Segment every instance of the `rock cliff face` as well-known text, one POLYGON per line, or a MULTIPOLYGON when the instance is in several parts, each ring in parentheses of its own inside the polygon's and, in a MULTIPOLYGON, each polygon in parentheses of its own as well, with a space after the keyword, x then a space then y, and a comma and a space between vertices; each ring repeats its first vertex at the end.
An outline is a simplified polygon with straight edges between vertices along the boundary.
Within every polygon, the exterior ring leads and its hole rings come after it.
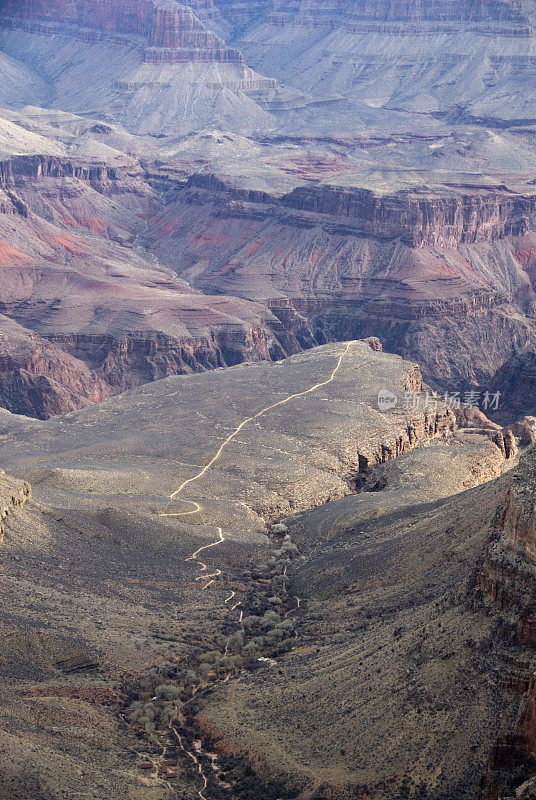
POLYGON ((532 350, 512 357, 501 366, 493 378, 492 382, 497 391, 501 392, 503 412, 507 421, 513 421, 524 415, 533 415, 536 410, 536 402, 534 396, 534 388, 536 380, 536 353, 532 350))
POLYGON ((153 22, 149 38, 149 48, 144 51, 144 61, 152 63, 176 63, 200 60, 204 62, 214 61, 223 63, 230 62, 244 65, 243 57, 239 51, 227 47, 222 39, 207 29, 203 25, 194 15, 191 9, 185 6, 179 6, 172 0, 159 0, 155 5, 153 22))
POLYGON ((482 783, 482 799, 489 800, 508 796, 525 797, 523 785, 535 778, 536 770, 536 738, 534 733, 536 716, 536 675, 530 665, 530 655, 536 646, 536 477, 536 450, 534 446, 512 475, 509 490, 505 499, 499 506, 492 529, 484 563, 478 574, 476 596, 478 604, 483 604, 501 612, 501 634, 504 640, 525 651, 525 663, 517 663, 517 685, 513 687, 522 700, 515 728, 498 740, 490 755, 487 773, 482 783))
POLYGON ((536 453, 532 448, 530 464, 525 460, 522 467, 514 472, 506 501, 500 509, 487 552, 486 561, 478 580, 479 591, 484 599, 504 612, 512 623, 515 638, 520 644, 536 646, 536 607, 535 603, 536 573, 536 531, 535 478, 532 470, 536 453))
POLYGON ((521 12, 521 4, 514 0, 493 0, 489 3, 484 0, 431 0, 427 3, 422 0, 364 0, 356 9, 356 4, 347 0, 294 0, 288 3, 283 0, 273 0, 273 15, 283 13, 325 22, 343 19, 353 20, 421 22, 425 21, 510 21, 519 22, 525 20, 521 12))
POLYGON ((128 167, 89 164, 80 160, 47 156, 19 156, 0 163, 0 190, 4 199, 0 207, 0 263, 2 270, 0 311, 7 316, 0 317, 0 403, 11 411, 43 418, 75 410, 146 382, 173 375, 233 365, 246 360, 277 359, 301 349, 298 341, 268 309, 237 298, 202 296, 163 268, 146 260, 131 248, 140 232, 140 218, 160 203, 138 163, 128 167))
POLYGON ((512 192, 498 186, 479 189, 462 186, 379 194, 370 190, 335 186, 301 187, 279 197, 264 191, 250 191, 208 175, 195 175, 149 223, 146 244, 185 279, 203 291, 227 292, 264 302, 303 342, 379 336, 386 349, 421 362, 426 379, 440 386, 455 385, 462 388, 489 381, 497 369, 511 354, 532 348, 536 332, 530 317, 536 299, 533 274, 536 196, 527 185, 527 191, 512 192), (461 336, 470 355, 466 361, 458 350, 455 365, 446 353, 453 335, 461 336))
POLYGON ((189 7, 171 0, 123 0, 119 4, 108 0, 63 0, 51 3, 28 0, 21 5, 9 0, 0 19, 0 45, 23 59, 27 47, 33 51, 31 69, 43 72, 53 86, 54 106, 79 111, 88 103, 87 110, 100 112, 119 120, 135 133, 165 134, 186 133, 209 124, 244 131, 271 127, 271 118, 258 104, 270 98, 277 85, 273 78, 264 78, 247 67, 239 50, 228 46, 221 37, 206 28, 189 7), (92 73, 95 79, 84 94, 79 88, 88 82, 87 75, 92 73), (62 62, 59 78, 55 65, 62 62), (57 47, 51 46, 51 40, 57 37, 57 47), (20 50, 21 37, 27 44, 20 50))
POLYGON ((6 15, 27 20, 43 20, 60 22, 108 31, 114 31, 131 34, 147 35, 150 30, 154 6, 153 0, 127 0, 119 4, 109 0, 21 0, 4 0, 3 9, 6 15))
MULTIPOLYGON (((281 221, 295 222, 296 227, 311 227, 320 220, 311 214, 340 220, 338 227, 339 232, 386 241, 398 239, 412 248, 435 246, 447 248, 480 242, 487 242, 526 234, 536 217, 536 194, 532 192, 513 192, 504 186, 476 186, 450 185, 436 191, 430 190, 402 191, 380 195, 371 190, 325 184, 318 187, 301 186, 279 198, 260 191, 235 188, 209 174, 196 174, 189 179, 188 188, 214 192, 224 202, 238 201, 236 205, 229 205, 229 215, 278 215, 281 221), (259 204, 259 209, 249 208, 247 203, 259 204), (305 213, 291 217, 292 211, 305 213)), ((326 219, 326 224, 332 232, 337 232, 337 221, 326 219)), ((211 199, 200 194, 198 199, 202 202, 211 199)))
POLYGON ((361 223, 363 235, 387 240, 398 237, 412 248, 426 245, 449 247, 461 244, 495 240, 510 235, 517 236, 527 232, 529 216, 536 210, 536 196, 516 197, 493 188, 488 191, 484 188, 464 193, 462 186, 458 196, 428 197, 421 198, 402 193, 398 196, 376 197, 369 191, 349 190, 327 187, 322 190, 300 188, 283 198, 283 204, 291 208, 357 220, 361 223))

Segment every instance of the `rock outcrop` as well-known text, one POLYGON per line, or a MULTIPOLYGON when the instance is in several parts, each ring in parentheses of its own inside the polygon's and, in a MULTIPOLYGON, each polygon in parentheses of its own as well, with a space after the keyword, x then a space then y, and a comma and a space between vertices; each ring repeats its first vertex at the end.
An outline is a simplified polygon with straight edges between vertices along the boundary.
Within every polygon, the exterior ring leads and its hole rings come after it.
POLYGON ((9 517, 17 509, 22 508, 31 497, 31 487, 27 482, 13 478, 5 473, 4 470, 0 470, 0 545, 3 541, 6 530, 6 521, 9 517))
POLYGON ((209 30, 195 17, 190 7, 178 5, 174 0, 156 0, 153 21, 149 38, 149 46, 144 52, 144 61, 151 63, 185 63, 193 61, 245 64, 240 51, 228 47, 221 38, 209 30))
MULTIPOLYGON (((498 508, 486 554, 485 561, 478 575, 476 595, 478 603, 482 603, 499 611, 501 615, 501 634, 503 639, 532 652, 536 646, 536 511, 535 499, 536 450, 532 447, 511 477, 509 490, 505 500, 498 508)), ((487 773, 483 781, 481 797, 485 800, 510 796, 523 797, 527 783, 533 780, 536 772, 536 739, 534 732, 536 713, 536 675, 528 662, 519 666, 519 685, 517 691, 522 700, 515 729, 498 740, 490 755, 487 773)))
POLYGON ((504 418, 508 420, 515 420, 522 416, 531 415, 536 411, 536 399, 534 395, 534 389, 536 378, 536 353, 532 349, 527 352, 520 353, 507 360, 499 369, 493 377, 492 383, 496 391, 501 392, 501 405, 504 418))
POLYGON ((66 157, 27 155, 0 162, 0 189, 6 199, 0 218, 0 265, 7 268, 2 273, 0 300, 0 381, 0 402, 11 411, 43 418, 75 410, 146 382, 174 375, 233 365, 246 360, 277 359, 301 349, 299 341, 265 308, 237 298, 202 296, 163 267, 146 260, 131 248, 140 231, 140 219, 160 203, 139 164, 109 166, 66 157))
POLYGON ((27 37, 29 47, 39 54, 31 66, 48 74, 55 71, 50 62, 51 56, 46 44, 48 38, 59 36, 64 46, 53 56, 56 61, 64 59, 59 90, 54 90, 54 107, 81 110, 85 100, 75 86, 93 72, 97 82, 88 89, 89 104, 87 110, 93 113, 94 109, 120 121, 133 132, 157 135, 187 133, 210 124, 243 132, 272 127, 271 117, 258 105, 269 102, 277 88, 275 79, 262 77, 247 67, 240 50, 228 46, 222 38, 204 26, 189 6, 170 0, 135 0, 118 3, 107 0, 58 0, 54 3, 31 0, 22 4, 8 2, 0 19, 0 45, 18 52, 20 36, 27 37), (86 62, 85 70, 73 63, 72 48, 78 53, 75 61, 86 62), (110 68, 103 72, 103 58, 110 68))
POLYGON ((528 446, 536 443, 536 417, 531 416, 527 416, 508 426, 508 428, 519 442, 520 446, 528 446))

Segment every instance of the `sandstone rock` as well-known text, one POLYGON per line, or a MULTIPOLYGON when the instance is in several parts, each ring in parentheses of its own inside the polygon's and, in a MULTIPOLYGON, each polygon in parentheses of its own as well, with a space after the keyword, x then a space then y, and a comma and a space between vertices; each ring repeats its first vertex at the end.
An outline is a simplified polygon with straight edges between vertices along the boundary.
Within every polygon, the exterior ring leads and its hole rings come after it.
MULTIPOLYGON (((64 53, 55 51, 53 59, 65 61, 60 81, 65 90, 63 106, 80 111, 86 100, 79 84, 87 78, 88 71, 98 78, 90 90, 88 110, 98 107, 99 111, 120 120, 132 131, 156 135, 186 133, 219 122, 221 126, 240 131, 266 130, 272 126, 272 118, 258 105, 273 99, 278 93, 276 81, 259 75, 246 66, 240 51, 227 45, 221 37, 206 28, 189 7, 171 0, 134 0, 118 4, 108 0, 90 0, 43 2, 33 0, 22 5, 8 2, 2 19, 3 25, 14 33, 5 35, 6 40, 18 41, 17 32, 22 31, 41 46, 42 66, 46 73, 50 55, 47 38, 60 36, 64 53), (80 67, 86 58, 86 69, 80 67)), ((57 91, 54 102, 55 107, 63 107, 57 91)))
POLYGON ((490 431, 490 438, 504 455, 507 460, 514 459, 517 455, 518 452, 515 438, 511 431, 506 428, 492 433, 490 431))
POLYGON ((488 419, 488 417, 478 408, 462 404, 460 409, 455 409, 454 412, 456 417, 457 425, 461 428, 472 428, 493 430, 500 431, 500 426, 488 419))
POLYGON ((381 341, 376 337, 370 337, 366 339, 365 340, 372 350, 379 352, 383 352, 383 347, 381 341))
POLYGON ((520 446, 527 446, 536 443, 536 417, 527 416, 515 423, 508 426, 508 428, 519 442, 520 446))

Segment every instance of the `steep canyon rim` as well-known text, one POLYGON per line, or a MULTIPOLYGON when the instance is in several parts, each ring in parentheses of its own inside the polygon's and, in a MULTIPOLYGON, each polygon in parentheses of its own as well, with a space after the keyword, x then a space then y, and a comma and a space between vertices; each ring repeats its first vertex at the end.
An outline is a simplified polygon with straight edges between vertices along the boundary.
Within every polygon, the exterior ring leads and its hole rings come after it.
POLYGON ((467 389, 490 384, 504 363, 534 349, 534 213, 533 158, 531 4, 451 2, 424 10, 420 3, 367 5, 310 3, 280 7, 261 2, 247 10, 232 3, 131 3, 125 8, 107 2, 41 3, 27 1, 2 5, 0 51, 5 53, 0 145, 2 153, 0 259, 9 267, 2 293, 3 363, 1 398, 7 408, 42 418, 68 411, 166 375, 232 364, 253 358, 278 358, 324 342, 378 335, 386 349, 419 362, 427 380, 437 388, 467 389), (500 85, 509 85, 512 99, 497 113, 500 85), (291 51, 296 61, 290 70, 281 69, 291 51), (300 90, 288 86, 299 76, 300 90))

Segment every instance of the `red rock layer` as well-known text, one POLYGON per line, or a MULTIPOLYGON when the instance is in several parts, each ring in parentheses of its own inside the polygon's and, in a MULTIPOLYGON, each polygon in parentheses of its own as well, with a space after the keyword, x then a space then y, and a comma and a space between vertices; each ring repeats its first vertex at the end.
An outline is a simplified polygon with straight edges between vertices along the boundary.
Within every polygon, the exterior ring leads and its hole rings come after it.
MULTIPOLYGON (((189 187, 197 187, 226 195, 229 199, 263 204, 267 209, 255 211, 269 216, 277 213, 289 220, 288 209, 338 218, 341 231, 349 234, 348 221, 352 223, 354 233, 383 240, 401 238, 402 242, 412 247, 431 246, 444 246, 491 241, 511 236, 521 236, 529 230, 528 217, 536 212, 536 194, 517 194, 507 191, 502 186, 479 188, 468 186, 453 187, 452 194, 419 193, 401 192, 392 195, 378 196, 366 189, 330 186, 298 187, 278 200, 263 192, 244 190, 227 186, 213 174, 196 174, 189 179, 189 187)), ((303 225, 303 218, 296 217, 296 224, 303 225)))
POLYGON ((283 327, 276 317, 239 299, 216 299, 188 293, 188 287, 162 268, 153 266, 130 249, 140 227, 140 221, 159 201, 139 165, 115 168, 88 164, 75 159, 41 156, 20 156, 0 163, 0 269, 2 285, 0 328, 0 405, 14 412, 44 418, 80 408, 146 382, 173 375, 237 364, 245 360, 280 358, 301 348, 294 336, 283 327))
POLYGON ((517 196, 505 193, 500 188, 472 190, 461 187, 457 196, 413 196, 405 194, 383 197, 378 197, 368 190, 328 188, 321 190, 300 186, 283 199, 283 204, 292 208, 362 221, 364 235, 385 238, 401 237, 405 244, 415 247, 423 245, 448 245, 481 241, 490 241, 510 235, 521 235, 528 230, 526 215, 536 211, 536 196, 517 196))
POLYGON ((151 63, 182 63, 191 61, 244 63, 242 55, 239 51, 227 47, 222 39, 207 29, 203 25, 195 16, 190 8, 165 0, 156 1, 154 11, 152 27, 149 39, 149 47, 144 54, 144 61, 151 63))

